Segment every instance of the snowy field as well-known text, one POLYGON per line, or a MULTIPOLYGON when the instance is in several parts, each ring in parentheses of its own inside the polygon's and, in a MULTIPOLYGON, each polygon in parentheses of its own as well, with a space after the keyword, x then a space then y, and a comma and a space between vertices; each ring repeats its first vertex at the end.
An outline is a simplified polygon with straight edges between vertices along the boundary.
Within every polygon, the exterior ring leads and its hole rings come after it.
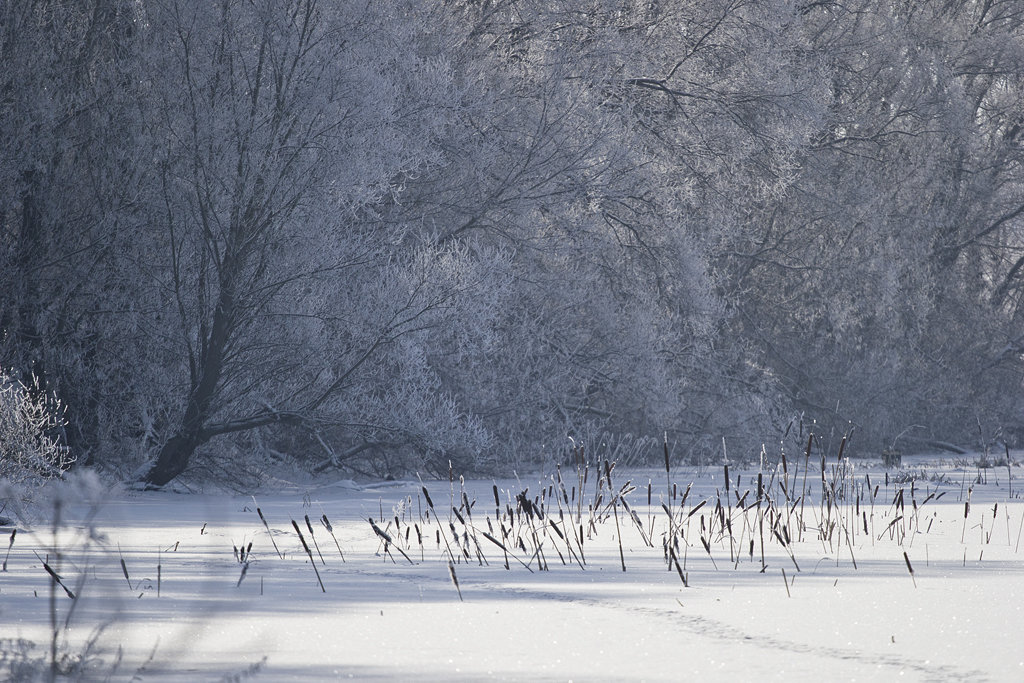
POLYGON ((63 507, 57 534, 46 521, 30 529, 0 528, 5 564, 0 576, 0 679, 46 677, 55 633, 58 660, 71 678, 134 680, 551 680, 799 680, 1024 681, 1024 559, 1020 546, 1024 515, 1018 466, 978 469, 973 458, 916 458, 887 473, 877 461, 826 462, 800 456, 784 468, 732 467, 726 484, 724 467, 637 471, 612 468, 610 482, 603 466, 547 472, 502 481, 416 480, 383 483, 281 484, 280 491, 253 496, 93 491, 94 505, 81 501, 63 507), (55 586, 46 567, 67 587, 55 586))

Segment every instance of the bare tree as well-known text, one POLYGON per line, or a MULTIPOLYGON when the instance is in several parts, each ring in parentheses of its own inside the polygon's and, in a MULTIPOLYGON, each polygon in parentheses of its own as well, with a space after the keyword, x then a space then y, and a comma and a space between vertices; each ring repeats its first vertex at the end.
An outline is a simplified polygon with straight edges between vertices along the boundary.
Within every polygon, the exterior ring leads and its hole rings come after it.
POLYGON ((372 6, 342 8, 313 1, 243 3, 227 0, 209 5, 171 2, 154 6, 149 21, 150 76, 155 100, 151 128, 156 166, 153 219, 144 242, 157 258, 151 274, 154 296, 165 302, 174 327, 167 328, 182 356, 187 376, 179 421, 144 480, 162 486, 184 470, 196 448, 213 437, 274 423, 305 421, 322 408, 384 347, 420 324, 428 311, 443 304, 445 297, 420 280, 407 281, 405 289, 372 283, 374 277, 394 277, 404 259, 387 251, 399 235, 360 226, 359 218, 398 193, 405 177, 431 164, 430 135, 440 118, 406 114, 430 98, 443 102, 449 85, 442 65, 421 61, 406 41, 411 26, 372 6), (369 294, 356 303, 345 291, 369 294))
POLYGON ((798 155, 800 169, 789 196, 757 208, 741 238, 722 254, 729 273, 729 294, 739 312, 737 333, 755 341, 796 407, 841 434, 852 423, 858 426, 862 445, 879 448, 911 425, 923 425, 910 436, 964 440, 977 431, 978 413, 1006 426, 1013 422, 1020 368, 1006 311, 994 312, 988 300, 1009 290, 992 287, 1012 271, 1013 236, 1019 228, 1020 185, 1015 178, 1021 148, 1006 139, 1016 115, 1006 108, 1020 67, 1020 15, 1006 3, 901 3, 886 5, 867 0, 859 3, 809 3, 801 12, 806 57, 822 65, 829 89, 818 129, 798 155))

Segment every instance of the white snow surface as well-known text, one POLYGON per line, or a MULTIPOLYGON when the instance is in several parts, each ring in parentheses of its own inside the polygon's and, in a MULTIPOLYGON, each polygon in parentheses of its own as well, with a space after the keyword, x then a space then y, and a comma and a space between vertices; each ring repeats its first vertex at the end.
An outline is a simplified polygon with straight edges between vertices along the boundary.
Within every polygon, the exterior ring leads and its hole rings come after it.
MULTIPOLYGON (((612 470, 612 490, 637 487, 614 501, 596 467, 589 470, 581 509, 577 471, 562 468, 566 503, 555 471, 496 481, 436 480, 293 486, 255 496, 106 490, 96 504, 77 503, 64 511, 56 538, 48 523, 19 529, 0 577, 0 678, 46 673, 55 616, 59 651, 84 679, 179 681, 226 680, 409 680, 676 681, 698 676, 703 681, 1024 681, 1024 559, 1020 546, 1024 514, 1017 466, 981 470, 964 461, 918 458, 887 474, 878 463, 848 461, 845 471, 827 462, 825 480, 846 491, 831 509, 822 504, 822 468, 812 459, 760 471, 766 494, 757 506, 758 467, 732 467, 726 494, 723 468, 673 468, 674 498, 664 470, 612 470), (52 612, 46 561, 78 599, 72 600, 58 586, 52 612), (508 514, 522 491, 545 515, 508 514), (666 560, 663 541, 670 534, 679 540, 679 571, 666 560), (244 578, 237 550, 253 544, 244 578), (792 542, 784 545, 770 530, 774 519, 792 542), (395 542, 386 549, 368 519, 395 542), (311 552, 308 556, 291 522, 295 519, 311 552), (493 486, 502 504, 496 516, 493 486), (321 521, 328 516, 335 538, 321 521)), ((7 550, 11 528, 0 529, 0 553, 7 550)))

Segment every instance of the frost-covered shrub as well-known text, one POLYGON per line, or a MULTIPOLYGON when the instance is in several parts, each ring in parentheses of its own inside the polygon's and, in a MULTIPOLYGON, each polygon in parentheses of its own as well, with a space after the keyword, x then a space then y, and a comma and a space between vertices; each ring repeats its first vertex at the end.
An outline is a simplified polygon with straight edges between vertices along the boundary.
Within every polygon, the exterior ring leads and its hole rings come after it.
POLYGON ((39 482, 60 476, 73 463, 74 458, 60 442, 59 435, 64 426, 63 407, 54 395, 45 393, 39 386, 28 387, 5 372, 0 371, 0 478, 16 484, 39 482))

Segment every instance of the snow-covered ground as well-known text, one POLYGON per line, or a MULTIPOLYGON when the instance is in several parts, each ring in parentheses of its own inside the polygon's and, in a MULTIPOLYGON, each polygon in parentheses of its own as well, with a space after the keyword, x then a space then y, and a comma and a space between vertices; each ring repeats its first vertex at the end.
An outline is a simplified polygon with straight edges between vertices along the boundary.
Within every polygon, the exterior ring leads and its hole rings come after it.
MULTIPOLYGON (((887 474, 877 462, 826 463, 824 504, 820 460, 763 470, 758 502, 758 468, 731 468, 727 493, 723 468, 673 468, 674 495, 663 470, 611 471, 611 489, 602 467, 589 468, 580 505, 580 478, 574 469, 508 480, 309 484, 255 496, 108 491, 64 510, 56 540, 48 524, 18 530, 0 579, 0 677, 47 671, 55 617, 59 653, 68 668, 85 654, 84 677, 153 680, 333 680, 338 678, 416 680, 701 680, 1024 680, 1024 559, 1020 546, 1024 515, 1018 466, 980 470, 965 461, 920 457, 887 474), (59 575, 75 599, 53 586, 43 561, 59 575), (665 538, 678 539, 667 560, 665 538)), ((10 528, 0 530, 0 553, 8 550, 10 528)))

